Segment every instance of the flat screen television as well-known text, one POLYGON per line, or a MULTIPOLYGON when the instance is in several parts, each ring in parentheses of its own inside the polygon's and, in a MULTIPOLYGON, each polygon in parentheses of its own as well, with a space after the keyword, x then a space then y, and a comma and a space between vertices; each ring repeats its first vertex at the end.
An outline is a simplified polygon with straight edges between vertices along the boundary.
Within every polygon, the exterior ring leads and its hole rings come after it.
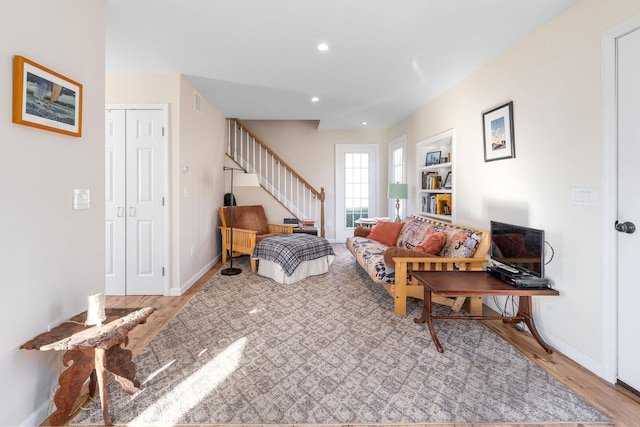
POLYGON ((540 278, 544 278, 544 260, 545 238, 544 231, 542 230, 494 221, 490 221, 491 242, 490 255, 492 260, 540 278))

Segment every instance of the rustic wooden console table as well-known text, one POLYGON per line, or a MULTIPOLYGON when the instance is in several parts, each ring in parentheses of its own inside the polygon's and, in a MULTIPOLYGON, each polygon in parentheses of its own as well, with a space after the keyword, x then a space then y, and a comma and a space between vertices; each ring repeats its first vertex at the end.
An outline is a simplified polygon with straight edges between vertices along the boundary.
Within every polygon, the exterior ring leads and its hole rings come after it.
POLYGON ((524 322, 539 345, 548 353, 552 353, 552 348, 546 344, 536 329, 533 318, 531 296, 552 296, 559 295, 559 291, 549 288, 516 288, 482 271, 471 271, 467 272, 419 272, 413 273, 413 277, 424 286, 424 300, 421 318, 413 319, 417 324, 426 322, 433 341, 438 351, 443 353, 443 349, 439 341, 432 323, 432 319, 444 319, 501 320, 505 323, 512 324, 524 322), (518 312, 515 316, 453 315, 432 315, 432 293, 444 296, 483 296, 488 295, 519 296, 518 312))
POLYGON ((46 351, 66 351, 63 357, 63 362, 68 368, 62 372, 59 378, 60 388, 56 391, 54 399, 56 410, 49 418, 50 425, 62 425, 68 422, 85 382, 89 377, 89 397, 95 396, 97 382, 105 425, 111 425, 108 409, 108 395, 106 391, 106 382, 110 372, 128 394, 132 394, 137 391, 140 384, 135 378, 136 370, 131 351, 122 347, 128 344, 128 333, 138 325, 146 322, 147 317, 155 311, 154 307, 139 308, 105 309, 107 318, 100 328, 96 326, 89 327, 85 326, 87 312, 83 312, 62 323, 50 331, 39 335, 21 346, 20 349, 46 351))

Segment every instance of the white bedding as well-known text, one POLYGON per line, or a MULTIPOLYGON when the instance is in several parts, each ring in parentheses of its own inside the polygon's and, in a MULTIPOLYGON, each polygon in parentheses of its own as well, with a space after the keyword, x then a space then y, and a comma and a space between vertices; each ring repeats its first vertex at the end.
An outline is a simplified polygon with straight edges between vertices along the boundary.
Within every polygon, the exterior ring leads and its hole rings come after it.
POLYGON ((261 276, 270 278, 282 284, 293 284, 309 276, 324 274, 328 272, 330 266, 335 259, 335 255, 327 255, 316 259, 304 261, 298 266, 291 276, 287 276, 281 266, 271 261, 263 259, 259 259, 258 272, 261 276))

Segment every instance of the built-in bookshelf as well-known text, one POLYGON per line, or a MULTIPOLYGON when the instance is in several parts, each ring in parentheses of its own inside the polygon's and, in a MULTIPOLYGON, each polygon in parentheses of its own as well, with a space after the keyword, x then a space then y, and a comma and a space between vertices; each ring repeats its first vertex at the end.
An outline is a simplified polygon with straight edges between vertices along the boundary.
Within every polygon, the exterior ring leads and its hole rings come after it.
POLYGON ((455 131, 451 129, 429 138, 416 144, 417 180, 417 203, 421 215, 453 223, 454 213, 454 196, 453 151, 455 131))

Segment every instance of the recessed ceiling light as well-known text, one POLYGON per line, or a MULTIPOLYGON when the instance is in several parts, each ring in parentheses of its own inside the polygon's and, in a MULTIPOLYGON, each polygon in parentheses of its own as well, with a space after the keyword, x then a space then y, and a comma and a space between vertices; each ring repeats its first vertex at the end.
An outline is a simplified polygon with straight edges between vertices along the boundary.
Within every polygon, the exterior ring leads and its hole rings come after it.
POLYGON ((317 49, 320 51, 328 51, 329 49, 329 48, 328 44, 324 43, 320 43, 319 45, 318 43, 317 49))
POLYGON ((311 100, 311 102, 315 102, 313 103, 319 102, 319 98, 317 97, 312 97, 311 100))
POLYGON ((364 126, 366 126, 368 124, 367 121, 363 121, 360 123, 364 126))

